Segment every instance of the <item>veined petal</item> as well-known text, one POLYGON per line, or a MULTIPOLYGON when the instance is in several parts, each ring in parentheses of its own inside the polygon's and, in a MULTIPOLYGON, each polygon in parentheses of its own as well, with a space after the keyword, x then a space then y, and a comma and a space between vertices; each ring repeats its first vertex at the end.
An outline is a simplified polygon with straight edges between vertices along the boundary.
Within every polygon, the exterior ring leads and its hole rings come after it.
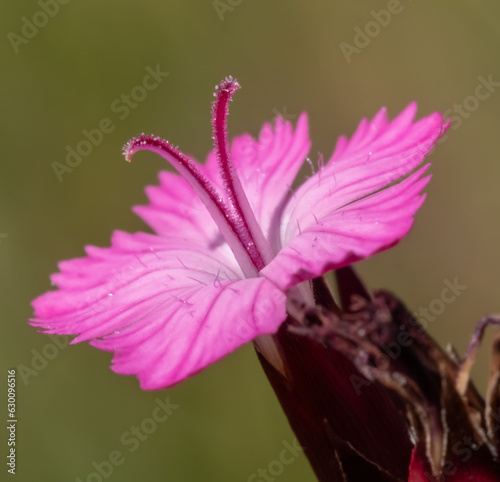
POLYGON ((351 141, 341 140, 327 165, 303 184, 291 198, 283 213, 281 232, 282 246, 286 245, 299 231, 316 222, 311 215, 312 211, 318 220, 338 209, 386 187, 408 175, 420 164, 446 129, 447 125, 442 125, 442 115, 435 113, 415 123, 412 122, 416 109, 416 104, 412 103, 392 122, 387 123, 384 109, 377 114, 372 122, 362 121, 351 141))
POLYGON ((261 273, 285 290, 305 280, 316 278, 333 269, 337 269, 370 256, 392 246, 408 233, 412 225, 414 215, 426 197, 419 194, 431 177, 420 178, 429 165, 416 172, 400 183, 356 202, 335 210, 319 218, 315 217, 315 209, 311 208, 305 227, 280 251, 276 257, 261 273))
POLYGON ((79 335, 72 343, 89 340, 94 347, 115 352, 112 369, 118 373, 135 374, 140 380, 142 389, 157 389, 175 384, 201 370, 261 334, 275 332, 285 318, 285 295, 265 278, 242 279, 243 275, 230 252, 219 251, 209 252, 195 241, 176 238, 164 238, 140 233, 131 235, 117 231, 114 236, 111 248, 87 248, 88 257, 61 263, 61 273, 53 276, 53 281, 61 289, 44 294, 33 302, 36 317, 30 323, 48 333, 79 335))
POLYGON ((159 173, 160 186, 147 186, 146 191, 150 204, 146 206, 134 206, 133 211, 139 216, 158 234, 165 237, 182 235, 185 239, 194 239, 200 243, 206 243, 207 247, 216 243, 225 242, 216 224, 211 217, 199 197, 182 177, 174 173, 164 171, 159 173))

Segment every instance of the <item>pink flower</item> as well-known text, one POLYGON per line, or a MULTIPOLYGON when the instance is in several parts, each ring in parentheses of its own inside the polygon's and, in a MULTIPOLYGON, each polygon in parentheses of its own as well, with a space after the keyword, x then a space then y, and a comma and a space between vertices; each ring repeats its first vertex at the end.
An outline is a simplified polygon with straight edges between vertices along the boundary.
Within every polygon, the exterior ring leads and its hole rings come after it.
POLYGON ((110 248, 86 247, 87 257, 61 262, 51 281, 60 289, 46 293, 33 302, 36 317, 30 323, 48 333, 79 335, 71 343, 86 341, 98 348, 114 352, 112 371, 138 376, 142 389, 157 389, 178 383, 262 334, 275 333, 296 304, 314 303, 308 283, 302 283, 393 246, 407 234, 425 197, 420 194, 430 177, 422 177, 428 166, 417 168, 446 128, 437 112, 415 123, 416 103, 410 104, 395 120, 388 122, 384 108, 370 121, 363 120, 350 140, 341 137, 330 160, 296 189, 291 186, 310 149, 306 114, 301 115, 294 130, 290 123, 277 118, 274 127, 265 123, 257 141, 244 134, 228 144, 226 123, 230 99, 239 86, 230 76, 218 86, 212 112, 215 147, 202 166, 162 139, 144 135, 130 141, 124 149, 127 161, 140 149, 160 153, 179 173, 160 172, 160 186, 146 189, 151 204, 133 209, 157 234, 114 232, 110 248))

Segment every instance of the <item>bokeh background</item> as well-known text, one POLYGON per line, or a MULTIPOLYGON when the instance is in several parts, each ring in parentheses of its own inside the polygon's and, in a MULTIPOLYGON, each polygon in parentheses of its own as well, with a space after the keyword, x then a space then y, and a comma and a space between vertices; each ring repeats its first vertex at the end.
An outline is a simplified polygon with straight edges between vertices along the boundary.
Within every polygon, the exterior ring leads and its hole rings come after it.
MULTIPOLYGON (((142 392, 135 378, 116 375, 107 369, 112 356, 83 344, 51 351, 49 339, 26 324, 31 314, 30 300, 50 288, 48 277, 58 261, 82 255, 84 244, 107 246, 113 228, 134 231, 147 229, 129 208, 145 202, 144 185, 154 184, 163 161, 144 153, 131 165, 124 162, 120 148, 130 137, 144 131, 166 137, 203 161, 211 145, 209 109, 214 85, 229 73, 237 77, 243 87, 233 102, 229 128, 231 136, 247 131, 257 136, 261 125, 281 113, 292 118, 304 110, 309 113, 314 161, 320 152, 329 157, 338 135, 352 133, 361 117, 374 115, 385 104, 392 118, 413 99, 419 102, 419 116, 466 103, 447 138, 432 155, 434 177, 412 233, 397 247, 357 265, 368 284, 393 290, 413 309, 426 308, 439 297, 447 279, 468 287, 427 328, 441 342, 463 350, 476 321, 486 313, 500 311, 499 282, 500 89, 495 85, 486 100, 473 99, 480 76, 500 83, 500 65, 498 60, 500 5, 493 1, 444 1, 377 0, 373 2, 273 0, 185 0, 181 2, 69 0, 36 33, 23 26, 28 20, 43 24, 42 1, 3 1, 0 7, 1 103, 0 247, 2 315, 1 362, 4 370, 22 365, 35 371, 18 377, 18 480, 37 482, 100 480, 88 475, 116 449, 126 458, 105 481, 243 481, 278 457, 284 442, 294 438, 251 348, 247 346, 193 378, 165 392, 142 392), (84 139, 82 129, 94 129, 105 116, 111 118, 115 127, 74 170, 57 177, 51 163, 65 161, 66 149, 84 139), (131 453, 120 441, 123 433, 152 415, 156 397, 167 397, 180 407, 131 453), (121 120, 111 109, 113 101, 143 82, 147 65, 170 74, 121 120), (373 36, 360 51, 344 56, 342 42, 354 46, 355 28, 364 29, 377 12, 390 6, 400 10, 383 26, 367 26, 373 36), (54 358, 47 362, 32 360, 44 350, 54 358)), ((315 480, 303 454, 275 480, 302 481, 315 480)), ((487 377, 490 333, 474 370, 475 379, 483 392, 487 377)))

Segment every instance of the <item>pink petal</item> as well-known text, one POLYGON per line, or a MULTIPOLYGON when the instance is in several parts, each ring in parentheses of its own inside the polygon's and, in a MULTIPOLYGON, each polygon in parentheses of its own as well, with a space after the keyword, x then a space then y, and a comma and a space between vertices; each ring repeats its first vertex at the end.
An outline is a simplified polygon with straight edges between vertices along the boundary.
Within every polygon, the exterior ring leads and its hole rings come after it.
POLYGON ((384 108, 370 122, 363 120, 350 141, 340 137, 335 151, 327 165, 298 188, 282 212, 280 238, 283 248, 274 260, 261 272, 284 290, 300 281, 324 274, 328 270, 339 268, 396 244, 409 230, 413 221, 413 216, 423 200, 418 194, 424 184, 416 182, 424 171, 391 188, 387 187, 411 173, 422 161, 449 125, 442 125, 442 115, 435 113, 415 123, 413 119, 416 111, 416 104, 412 103, 392 122, 387 121, 384 108))
POLYGON ((363 120, 350 142, 342 141, 325 168, 309 179, 297 190, 284 210, 282 221, 285 230, 280 237, 284 246, 299 232, 298 225, 303 230, 316 221, 311 216, 312 210, 318 220, 335 210, 384 188, 412 172, 422 161, 432 148, 446 127, 442 125, 442 117, 438 112, 412 124, 416 106, 413 102, 394 121, 387 123, 383 108, 370 124, 363 120))
POLYGON ((87 248, 88 257, 60 263, 61 273, 53 276, 53 280, 61 289, 44 294, 33 302, 36 317, 31 323, 49 333, 78 335, 73 343, 89 340, 98 348, 115 352, 112 369, 119 373, 134 374, 139 378, 143 389, 155 389, 173 385, 201 370, 261 334, 275 332, 285 317, 285 295, 265 278, 242 279, 242 274, 231 253, 223 249, 209 251, 195 240, 169 239, 141 233, 131 235, 117 231, 113 237, 111 249, 87 248))
POLYGON ((317 277, 333 269, 337 269, 370 256, 392 246, 408 233, 412 225, 414 215, 425 198, 419 194, 431 177, 420 178, 427 168, 427 165, 400 183, 353 203, 330 212, 316 219, 313 208, 308 217, 303 219, 305 227, 279 252, 276 258, 260 272, 284 290, 302 281, 317 277))
POLYGON ((202 240, 209 243, 220 237, 219 229, 207 211, 199 197, 182 177, 175 173, 167 172, 159 172, 160 186, 148 186, 145 190, 151 204, 144 206, 134 206, 133 211, 139 216, 158 234, 164 236, 179 235, 181 232, 183 237, 193 239, 202 240))

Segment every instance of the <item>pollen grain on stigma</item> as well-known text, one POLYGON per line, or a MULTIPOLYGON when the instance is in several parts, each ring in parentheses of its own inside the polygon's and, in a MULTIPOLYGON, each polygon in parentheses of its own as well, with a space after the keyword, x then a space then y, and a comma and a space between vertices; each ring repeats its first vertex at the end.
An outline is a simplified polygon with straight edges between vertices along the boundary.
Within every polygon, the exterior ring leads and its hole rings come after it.
POLYGON ((167 141, 157 136, 144 134, 129 141, 123 149, 126 160, 130 162, 133 155, 140 150, 147 150, 157 153, 169 162, 190 185, 204 204, 217 225, 234 254, 246 277, 255 277, 271 261, 273 256, 243 189, 230 154, 227 127, 227 118, 229 111, 229 104, 235 91, 241 88, 236 80, 229 76, 216 87, 215 98, 212 108, 212 119, 214 147, 225 192, 223 196, 199 170, 191 159, 167 141))

